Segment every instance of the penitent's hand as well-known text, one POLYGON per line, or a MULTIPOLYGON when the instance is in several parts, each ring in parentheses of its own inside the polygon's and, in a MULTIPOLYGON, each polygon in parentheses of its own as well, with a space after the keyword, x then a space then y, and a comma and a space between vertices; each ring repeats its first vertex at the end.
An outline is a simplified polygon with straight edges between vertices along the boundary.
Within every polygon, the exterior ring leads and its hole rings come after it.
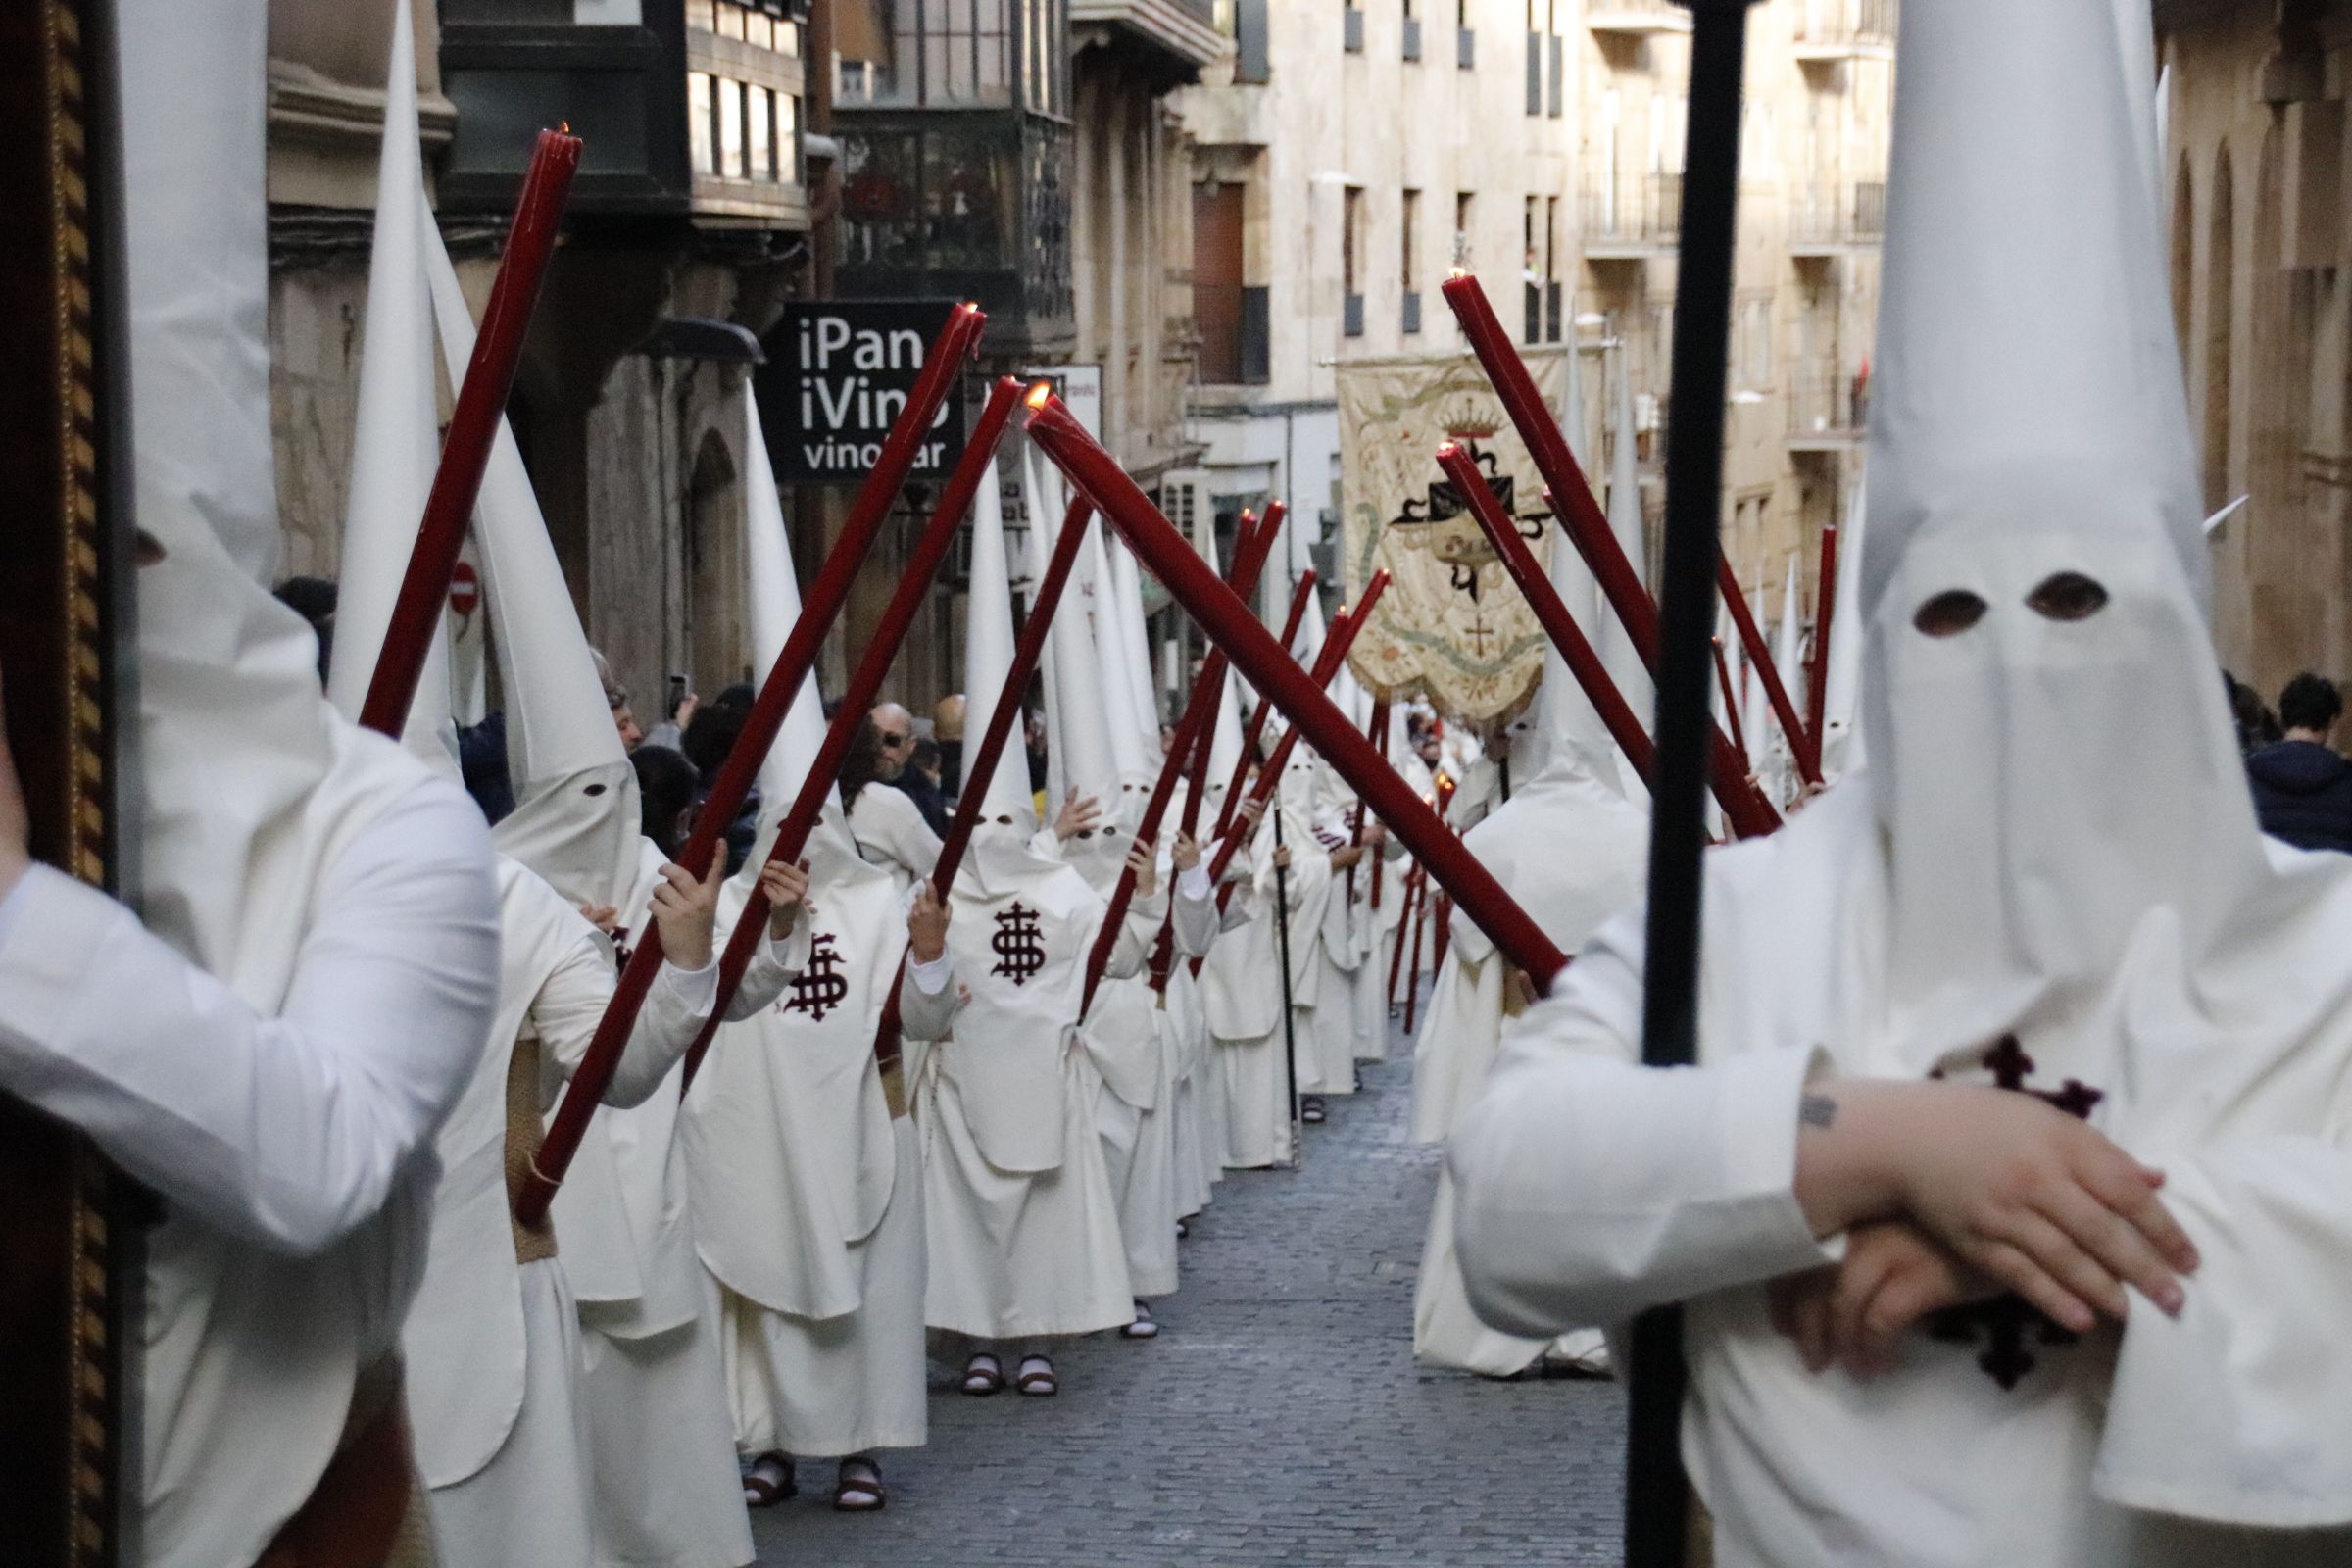
POLYGON ((1139 900, 1150 900, 1157 888, 1155 858, 1150 845, 1139 840, 1132 845, 1124 862, 1127 868, 1135 872, 1134 897, 1139 900))
POLYGON ((909 952, 915 962, 935 962, 945 952, 945 943, 952 913, 948 905, 939 899, 930 881, 926 878, 916 884, 915 894, 908 914, 909 952))
POLYGON ((1292 864, 1290 848, 1286 845, 1277 848, 1272 857, 1272 863, 1277 869, 1288 870, 1292 864))
POLYGON ((809 883, 808 862, 804 858, 793 864, 765 863, 760 876, 760 887, 769 902, 768 931, 771 940, 781 941, 791 935, 800 912, 805 906, 814 914, 813 906, 807 906, 807 893, 809 883))
POLYGON ((709 873, 699 882, 681 866, 671 863, 663 865, 652 899, 652 911, 666 961, 683 970, 700 970, 711 960, 718 890, 726 874, 725 856, 714 853, 709 873))
POLYGON ((1792 1340, 1807 1370, 1818 1374, 1837 1364, 1858 1379, 1881 1376, 1894 1369, 1898 1342, 1928 1315, 2000 1295, 2003 1287, 1971 1268, 1910 1221, 1876 1221, 1852 1228, 1841 1263, 1775 1281, 1768 1290, 1774 1327, 1792 1340))
POLYGON ((1178 831, 1171 853, 1172 864, 1178 873, 1190 871, 1201 863, 1202 856, 1200 844, 1190 835, 1178 831))
POLYGON ((6 898, 29 867, 29 814, 7 738, 5 699, 0 696, 0 898, 6 898))
POLYGON ((1102 815, 1098 802, 1092 796, 1081 796, 1074 787, 1067 792, 1054 824, 1054 829, 1058 840, 1066 841, 1082 833, 1091 831, 1102 815))
POLYGON ((2088 1332, 2101 1315, 2122 1321, 2130 1284, 2170 1314, 2184 1300, 2180 1277, 2197 1267, 2196 1250, 2156 1196, 2164 1178, 2082 1122, 2032 1097, 1997 1089, 1940 1083, 1841 1080, 1809 1088, 1803 1097, 1795 1193, 1817 1234, 1830 1235, 1869 1220, 1907 1217, 1964 1263, 2017 1293, 2070 1331, 2088 1332))

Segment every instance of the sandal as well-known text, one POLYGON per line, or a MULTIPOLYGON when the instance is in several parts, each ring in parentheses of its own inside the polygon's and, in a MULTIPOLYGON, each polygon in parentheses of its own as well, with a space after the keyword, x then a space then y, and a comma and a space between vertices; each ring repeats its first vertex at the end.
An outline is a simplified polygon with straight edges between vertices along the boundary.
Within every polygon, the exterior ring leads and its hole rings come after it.
POLYGON ((887 1496, 877 1464, 870 1457, 861 1455, 843 1459, 840 1463, 837 1485, 833 1496, 833 1506, 837 1511, 852 1512, 876 1511, 886 1506, 887 1496))
POLYGON ((778 1451, 769 1451, 757 1457, 741 1476, 746 1507, 757 1508, 769 1507, 798 1494, 792 1456, 778 1451))
POLYGON ((1176 1222, 1176 1234, 1179 1240, 1187 1239, 1190 1233, 1188 1219, 1180 1217, 1176 1222))
POLYGON ((1042 1355, 1029 1355, 1022 1360, 1014 1385, 1020 1395, 1034 1396, 1053 1396, 1058 1394, 1058 1382, 1050 1359, 1042 1355))
POLYGON ((1326 1110, 1323 1101, 1316 1097, 1309 1097, 1301 1102, 1300 1120, 1308 1124, 1322 1124, 1326 1119, 1326 1110))
POLYGON ((1001 1364, 996 1355, 986 1352, 977 1352, 970 1357, 963 1376, 960 1392, 973 1396, 986 1396, 1002 1391, 1006 1386, 1001 1364))
POLYGON ((1151 1312, 1149 1303, 1139 1298, 1135 1302, 1135 1318, 1119 1330, 1122 1337, 1139 1341, 1155 1339, 1160 1331, 1151 1312))

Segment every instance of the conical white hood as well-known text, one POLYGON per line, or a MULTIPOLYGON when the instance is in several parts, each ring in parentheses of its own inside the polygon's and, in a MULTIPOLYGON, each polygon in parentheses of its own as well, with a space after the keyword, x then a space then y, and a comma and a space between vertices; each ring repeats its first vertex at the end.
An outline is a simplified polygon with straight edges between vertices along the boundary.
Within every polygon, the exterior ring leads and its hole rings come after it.
MULTIPOLYGON (((141 915, 148 929, 267 1013, 280 1007, 320 876, 368 799, 393 799, 419 781, 415 764, 340 721, 319 693, 317 643, 305 622, 267 591, 281 527, 273 482, 267 329, 266 17, 259 3, 221 8, 146 7, 120 41, 125 200, 122 211, 135 448, 130 454, 139 527, 163 549, 163 559, 136 569, 141 915)), ((286 1467, 263 1463, 237 1483, 269 1486, 286 1467)), ((163 1434, 166 1461, 184 1445, 163 1434)))
MULTIPOLYGON (((1049 628, 1047 654, 1054 664, 1055 710, 1049 744, 1058 760, 1063 787, 1095 800, 1102 813, 1098 826, 1063 843, 1064 858, 1100 889, 1114 881, 1127 847, 1121 808, 1121 775, 1113 750, 1105 694, 1105 649, 1096 633, 1103 630, 1102 594, 1100 576, 1074 569, 1049 628)), ((1099 563, 1089 541, 1078 545, 1077 566, 1099 563)), ((1056 533, 1062 519, 1050 519, 1056 533)), ((1090 531, 1097 525, 1090 515, 1086 525, 1090 531)))
MULTIPOLYGON (((413 35, 407 0, 394 7, 377 200, 355 419, 351 479, 342 542, 336 624, 327 694, 344 716, 358 720, 419 529, 439 454, 436 363, 422 234, 433 222, 424 205, 413 35)), ((457 774, 447 638, 431 638, 403 739, 411 751, 453 778, 457 774)))
MULTIPOLYGON (((742 390, 745 423, 745 556, 749 631, 754 667, 771 668, 801 615, 802 602, 789 552, 788 532, 756 401, 748 385, 742 390)), ((747 884, 755 882, 782 816, 789 809, 821 748, 827 727, 813 671, 803 682, 787 711, 776 742, 761 762, 761 822, 755 853, 737 876, 747 884)), ((855 847, 835 790, 829 790, 805 851, 814 887, 890 875, 884 868, 865 863, 855 847)))
POLYGON ((1121 628, 1130 708, 1126 715, 1138 741, 1146 772, 1156 770, 1162 752, 1160 737, 1160 710, 1142 592, 1140 566, 1123 541, 1107 537, 1104 542, 1114 585, 1113 598, 1121 628))
MULTIPOLYGON (((1000 491, 993 463, 975 500, 971 541, 964 664, 967 698, 976 714, 992 713, 1010 674, 1015 638, 1000 491)), ((1027 846, 1036 824, 1017 724, 985 786, 980 820, 973 833, 965 867, 991 895, 1011 891, 1027 878, 1051 872, 1060 863, 1036 855, 1027 846)))
MULTIPOLYGON (((1790 554, 1785 578, 1781 619, 1776 632, 1775 664, 1784 688, 1798 707, 1800 720, 1804 712, 1800 696, 1804 692, 1803 640, 1799 599, 1800 561, 1795 553, 1790 554)), ((1792 756, 1796 745, 1796 736, 1784 736, 1792 756)))
POLYGON ((1905 9, 1869 463, 1870 531, 1861 556, 1861 624, 1867 643, 1862 696, 1871 795, 1888 856, 1886 1007, 1910 1050, 1982 1043, 2007 1030, 2062 1030, 2088 1007, 2135 1009, 2194 979, 2266 871, 2204 617, 2206 555, 2161 243, 2143 161, 2150 102, 2125 65, 2122 32, 2147 37, 2147 0, 1973 0, 1905 9), (2131 998, 2088 1000, 2129 981, 2131 998))
MULTIPOLYGON (((1512 755, 1514 776, 1530 780, 1556 766, 1580 768, 1613 789, 1619 787, 1614 744, 1594 706, 1574 675, 1558 646, 1547 638, 1543 675, 1530 722, 1521 725, 1512 755)), ((1573 620, 1590 638, 1604 618, 1598 584, 1570 540, 1556 531, 1552 536, 1548 577, 1573 620)))
MULTIPOLYGON (((495 844, 575 904, 619 906, 637 873, 642 820, 636 777, 613 723, 588 644, 513 432, 502 415, 477 502, 473 533, 503 683, 508 767, 516 807, 493 828, 495 844)), ((422 237, 444 366, 461 377, 474 351, 475 326, 438 226, 427 224, 422 237)))
POLYGON ((1831 637, 1825 683, 1823 764, 1825 778, 1834 779, 1861 763, 1864 752, 1855 722, 1865 631, 1860 615, 1860 574, 1858 566, 1865 536, 1867 483, 1857 482, 1851 493, 1846 517, 1839 530, 1839 572, 1829 629, 1831 637))
MULTIPOLYGON (((1630 371, 1630 355, 1621 347, 1614 386, 1613 436, 1607 514, 1611 531, 1638 579, 1646 584, 1647 567, 1630 371)), ((1592 637, 1595 650, 1618 689, 1646 730, 1653 722, 1654 697, 1650 674, 1613 610, 1601 614, 1592 637)), ((1555 550, 1564 547, 1573 555, 1575 547, 1563 538, 1555 540, 1555 550)))
POLYGON ((2163 258, 2144 165, 2151 128, 2144 47, 2128 83, 2118 18, 2128 6, 2148 37, 2147 0, 1990 0, 1907 10, 1869 440, 1872 536, 1860 559, 1863 613, 1874 614, 1898 564, 1925 534, 2046 536, 2054 527, 2142 537, 2159 525, 2201 603, 2208 583, 2197 484, 2163 258), (2016 17, 2023 33, 2003 38, 1995 19, 2016 17))

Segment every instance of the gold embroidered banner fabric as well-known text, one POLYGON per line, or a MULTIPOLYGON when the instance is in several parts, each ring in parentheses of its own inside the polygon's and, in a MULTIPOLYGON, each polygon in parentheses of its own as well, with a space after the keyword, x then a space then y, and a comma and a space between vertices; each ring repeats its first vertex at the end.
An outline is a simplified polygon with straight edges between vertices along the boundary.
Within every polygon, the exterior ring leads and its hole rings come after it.
MULTIPOLYGON (((1438 467, 1433 454, 1447 439, 1468 447, 1515 518, 1539 562, 1548 564, 1555 536, 1533 462, 1475 360, 1466 355, 1348 361, 1337 372, 1342 469, 1343 575, 1350 603, 1375 570, 1387 567, 1394 579, 1350 652, 1350 662, 1359 680, 1380 699, 1427 698, 1448 721, 1491 734, 1530 704, 1542 675, 1546 643, 1533 612, 1438 467)), ((1562 350, 1531 351, 1528 368, 1555 416, 1565 395, 1567 363, 1562 350)))

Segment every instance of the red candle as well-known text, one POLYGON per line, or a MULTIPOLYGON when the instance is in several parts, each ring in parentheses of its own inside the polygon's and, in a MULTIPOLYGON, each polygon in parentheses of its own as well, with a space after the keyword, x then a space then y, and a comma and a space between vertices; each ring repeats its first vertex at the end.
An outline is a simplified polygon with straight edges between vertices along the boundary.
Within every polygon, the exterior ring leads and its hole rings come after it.
POLYGON ((1816 595, 1816 627, 1808 679, 1808 733, 1814 756, 1815 773, 1819 771, 1822 751, 1826 738, 1826 705, 1830 652, 1839 565, 1839 529, 1834 521, 1823 528, 1816 595))
POLYGON ((1477 521, 1611 734, 1645 785, 1652 774, 1653 747, 1647 735, 1525 542, 1468 453, 1451 441, 1438 448, 1438 461, 1477 521))
MULTIPOLYGON (((847 752, 880 691, 910 625, 927 601, 931 585, 990 467, 1003 433, 1024 386, 1013 377, 1002 377, 995 385, 858 663, 839 697, 835 715, 766 856, 770 864, 797 862, 837 782, 847 752)), ((754 885, 723 953, 715 1002, 686 1059, 684 1081, 689 1087, 762 937, 771 906, 763 890, 754 885)))
MULTIPOLYGON (((975 305, 957 305, 930 350, 914 389, 895 421, 793 626, 710 791, 676 862, 698 878, 707 873, 724 829, 736 816, 786 714, 920 450, 940 408, 956 386, 986 318, 975 305)), ((649 921, 622 971, 612 1000, 516 1199, 516 1213, 527 1227, 541 1220, 612 1078, 642 1003, 664 957, 658 928, 649 921)))
MULTIPOLYGON (((1392 578, 1385 568, 1374 573, 1352 614, 1344 610, 1329 628, 1323 651, 1319 654, 1311 670, 1315 688, 1319 693, 1336 678, 1349 649, 1392 578)), ((1295 722, 1285 733, 1265 762, 1250 795, 1251 802, 1262 806, 1269 801, 1278 784, 1288 760, 1301 733, 1295 722)), ((1250 835, 1247 830, 1234 832, 1221 843, 1211 875, 1220 881, 1239 845, 1250 835)))
MULTIPOLYGON (((1197 756, 1204 766, 1213 723, 1223 690, 1225 665, 1221 650, 1203 659, 1133 841, 1154 849, 1177 779, 1186 773, 1191 759, 1197 756)), ((1116 944, 1117 935, 1132 901, 1137 877, 1132 867, 1123 867, 1089 959, 1080 1016, 1086 1015, 1116 944)), ((1241 597, 1248 598, 1264 558, 1264 550, 1253 546, 1250 514, 1244 512, 1244 529, 1227 581, 1241 597)), ((1268 546, 1281 520, 1278 502, 1273 526, 1262 531, 1268 546)), ((1172 941, 1168 927, 1163 923, 1161 941, 1172 941)), ((1183 830, 1191 837, 1190 823, 1183 830)), ((1164 963, 1156 966, 1164 976, 1164 963)))
POLYGON ((1720 588, 1747 654, 1750 666, 1758 670, 1770 704, 1788 741, 1793 759, 1807 784, 1821 783, 1807 730, 1799 719, 1785 683, 1728 560, 1718 559, 1720 588))
POLYGON ((413 552, 363 705, 360 723, 396 740, 403 731, 431 638, 440 635, 446 598, 552 253, 582 146, 580 139, 559 131, 541 130, 522 184, 506 245, 456 403, 413 552))
POLYGON ((1463 848, 1256 620, 1247 606, 1223 586, 1136 485, 1055 398, 1032 393, 1027 431, 1105 516, 1248 678, 1280 707, 1332 765, 1354 787, 1507 956, 1546 988, 1567 957, 1483 865, 1463 848))
MULTIPOLYGON (((1208 711, 1188 777, 1188 793, 1182 819, 1183 832, 1196 837, 1205 796, 1206 773, 1216 725, 1221 709, 1229 661, 1223 649, 1212 646, 1204 662, 1204 673, 1213 667, 1215 679, 1208 711)), ((1245 509, 1233 570, 1227 583, 1245 603, 1250 599, 1269 554, 1280 533, 1286 510, 1284 502, 1270 502, 1261 526, 1251 529, 1250 513, 1245 509)), ((1217 831, 1221 833, 1227 818, 1221 810, 1217 831)), ((1239 784, 1227 790, 1226 801, 1230 803, 1239 784)))
MULTIPOLYGON (((1214 833, 1221 838, 1229 832, 1238 808, 1250 761, 1256 757, 1271 706, 1261 701, 1250 714, 1240 753, 1228 782, 1214 833)), ((1282 635, 1282 646, 1287 650, 1295 648, 1308 602, 1316 587, 1316 574, 1310 566, 1302 572, 1296 586, 1282 635)))

